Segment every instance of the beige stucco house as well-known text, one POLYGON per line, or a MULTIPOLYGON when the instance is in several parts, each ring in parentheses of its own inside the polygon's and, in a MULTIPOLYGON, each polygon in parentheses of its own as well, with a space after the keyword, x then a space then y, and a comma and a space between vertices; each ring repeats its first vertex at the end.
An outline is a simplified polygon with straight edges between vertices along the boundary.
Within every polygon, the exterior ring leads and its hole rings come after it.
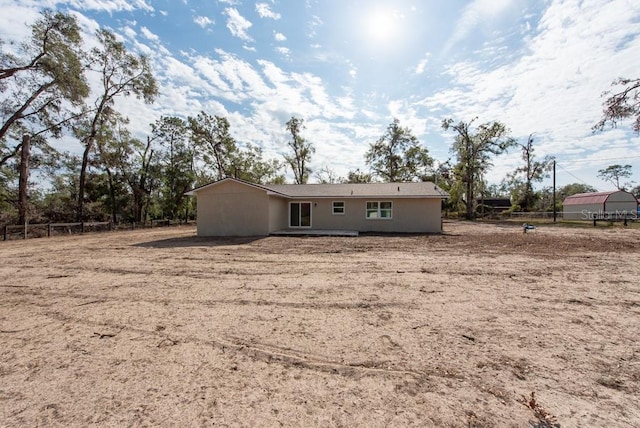
POLYGON ((438 233, 442 232, 441 203, 449 195, 431 182, 349 184, 259 185, 232 178, 226 178, 189 191, 187 195, 197 197, 197 236, 262 236, 285 230, 300 231, 347 230, 361 232, 438 233))
POLYGON ((566 198, 563 202, 563 219, 570 220, 616 219, 631 218, 637 218, 638 202, 634 195, 628 192, 619 190, 613 191, 575 194, 566 198))

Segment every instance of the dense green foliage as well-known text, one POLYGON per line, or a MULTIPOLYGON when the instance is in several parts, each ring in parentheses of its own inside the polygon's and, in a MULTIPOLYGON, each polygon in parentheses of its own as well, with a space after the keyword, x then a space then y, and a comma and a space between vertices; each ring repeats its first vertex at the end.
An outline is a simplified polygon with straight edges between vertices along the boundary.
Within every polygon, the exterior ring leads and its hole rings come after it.
POLYGON ((371 168, 372 174, 385 182, 417 181, 425 179, 433 166, 433 159, 429 156, 428 151, 411 132, 409 128, 400 126, 399 120, 395 119, 388 126, 385 132, 375 143, 371 144, 369 149, 365 156, 366 163, 371 168))

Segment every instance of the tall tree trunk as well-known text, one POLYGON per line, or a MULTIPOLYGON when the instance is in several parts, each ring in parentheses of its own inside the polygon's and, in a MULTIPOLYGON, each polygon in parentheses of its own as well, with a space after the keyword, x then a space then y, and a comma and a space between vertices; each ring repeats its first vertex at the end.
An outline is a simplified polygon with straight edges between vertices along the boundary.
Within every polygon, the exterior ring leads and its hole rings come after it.
POLYGON ((28 189, 29 169, 30 147, 30 142, 31 136, 28 134, 24 134, 22 140, 21 158, 19 174, 19 193, 18 204, 19 224, 25 224, 28 216, 28 189))
POLYGON ((117 224, 117 208, 116 193, 114 188, 113 177, 109 168, 105 168, 108 178, 109 194, 110 202, 111 216, 113 224, 117 224))
POLYGON ((473 177, 471 174, 467 174, 467 180, 466 184, 467 188, 466 191, 467 195, 466 214, 466 220, 474 220, 474 206, 473 177))
POLYGON ((93 139, 88 140, 83 153, 79 182, 78 196, 76 216, 78 221, 84 221, 84 198, 86 182, 86 172, 88 165, 90 151, 93 144, 93 139))

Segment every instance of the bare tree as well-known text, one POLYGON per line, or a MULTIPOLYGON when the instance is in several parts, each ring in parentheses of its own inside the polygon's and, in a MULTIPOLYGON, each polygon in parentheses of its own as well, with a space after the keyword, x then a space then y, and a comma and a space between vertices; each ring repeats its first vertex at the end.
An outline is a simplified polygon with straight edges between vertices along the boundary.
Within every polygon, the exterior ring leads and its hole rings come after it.
POLYGON ((521 153, 524 164, 516 169, 509 177, 516 195, 517 202, 523 211, 528 211, 533 210, 538 196, 533 188, 533 183, 541 181, 549 176, 549 172, 552 166, 553 157, 547 155, 541 160, 536 160, 534 152, 533 140, 533 134, 530 134, 525 144, 516 143, 521 149, 521 153))
POLYGON ((623 87, 619 92, 605 91, 602 96, 607 98, 603 104, 603 115, 601 119, 593 128, 594 131, 602 131, 607 124, 615 128, 618 122, 625 119, 632 118, 633 120, 632 128, 636 133, 640 133, 640 79, 620 78, 612 82, 612 86, 623 87))
POLYGON ((621 190, 625 190, 626 187, 630 187, 632 183, 620 183, 621 179, 627 179, 632 176, 631 165, 624 165, 614 164, 616 165, 611 165, 604 169, 598 170, 598 177, 613 184, 617 189, 621 190))
POLYGON ((451 149, 457 158, 457 162, 453 169, 457 187, 463 187, 465 198, 465 218, 470 219, 475 218, 475 193, 477 183, 482 182, 482 175, 491 167, 491 155, 499 155, 516 143, 509 135, 509 131, 506 126, 498 122, 487 123, 479 125, 476 131, 471 130, 473 123, 477 117, 468 122, 461 121, 457 124, 453 124, 453 119, 444 119, 441 126, 445 130, 453 129, 457 134, 451 149))
POLYGON ((315 177, 319 184, 329 184, 342 182, 345 180, 338 176, 334 170, 325 164, 320 170, 315 173, 315 177))
POLYGON ((295 183, 300 184, 306 184, 312 171, 308 166, 312 154, 316 151, 311 143, 301 136, 301 132, 304 128, 304 120, 293 116, 286 124, 286 128, 291 134, 292 139, 288 144, 292 151, 291 155, 284 155, 285 160, 292 170, 295 178, 295 183))

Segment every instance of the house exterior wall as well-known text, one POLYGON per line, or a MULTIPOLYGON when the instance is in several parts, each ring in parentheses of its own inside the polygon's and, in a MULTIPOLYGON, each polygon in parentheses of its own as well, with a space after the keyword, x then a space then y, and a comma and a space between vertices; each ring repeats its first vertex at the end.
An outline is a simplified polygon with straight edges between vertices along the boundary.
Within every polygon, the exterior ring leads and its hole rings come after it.
POLYGON ((232 181, 228 181, 205 189, 198 193, 197 214, 197 236, 255 236, 268 235, 270 231, 270 220, 271 209, 266 191, 232 181))
MULTIPOLYGON (((441 206, 441 198, 415 198, 399 199, 380 197, 373 198, 329 198, 315 199, 311 198, 295 200, 291 202, 312 202, 312 229, 321 230, 355 230, 361 232, 386 232, 409 233, 442 233, 441 206), (391 201, 393 205, 391 219, 366 219, 366 203, 373 201, 391 201), (344 214, 333 214, 333 201, 343 201, 345 207, 344 214)), ((288 224, 288 202, 285 216, 288 224)))
POLYGON ((288 228, 288 201, 287 199, 275 196, 269 196, 269 233, 281 230, 288 228))
POLYGON ((385 195, 386 191, 380 191, 381 187, 372 186, 371 193, 379 196, 352 196, 343 196, 337 197, 321 196, 312 193, 329 193, 331 189, 315 187, 301 188, 291 188, 298 191, 299 198, 295 198, 277 189, 227 178, 193 190, 187 194, 198 197, 198 219, 197 228, 198 236, 263 236, 289 227, 289 216, 291 204, 304 202, 311 204, 311 229, 322 230, 353 230, 361 232, 430 233, 442 233, 441 209, 442 193, 435 195, 424 195, 420 192, 400 198, 385 195), (389 202, 393 204, 391 210, 381 206, 378 214, 386 218, 367 218, 367 202, 389 202), (343 213, 333 214, 333 202, 341 202, 344 207, 343 213))

